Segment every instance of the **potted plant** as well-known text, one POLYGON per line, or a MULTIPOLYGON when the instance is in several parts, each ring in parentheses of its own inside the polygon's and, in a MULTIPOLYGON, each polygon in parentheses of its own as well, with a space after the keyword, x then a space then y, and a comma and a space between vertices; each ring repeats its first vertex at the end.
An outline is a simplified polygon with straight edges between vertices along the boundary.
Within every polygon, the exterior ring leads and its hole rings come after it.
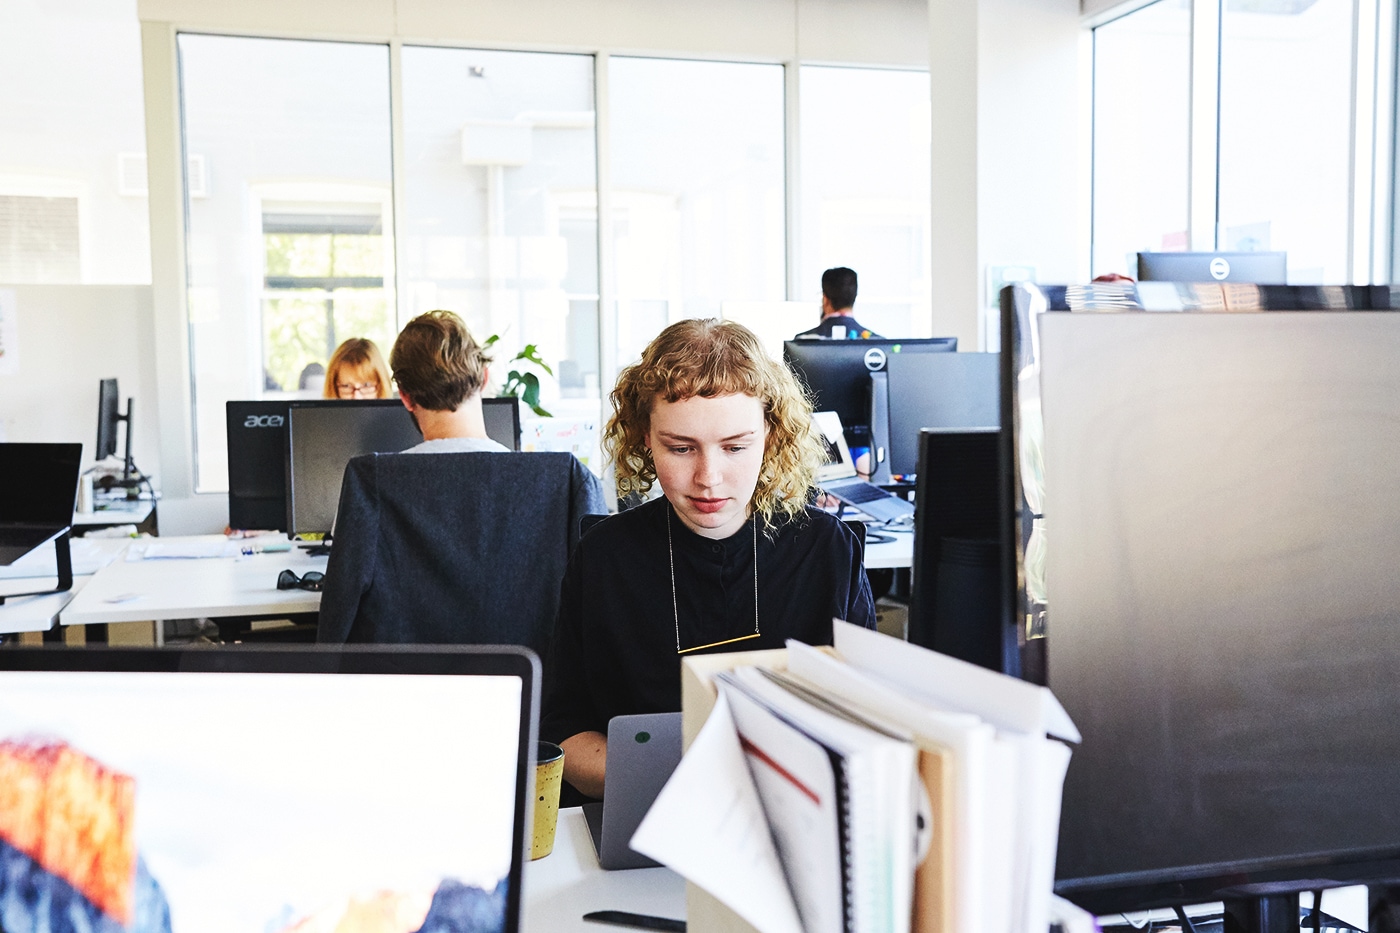
MULTIPOLYGON (((540 405, 540 381, 538 375, 528 367, 537 367, 552 377, 553 371, 540 355, 536 344, 528 344, 506 363, 511 367, 507 372, 507 377, 498 393, 498 397, 517 397, 527 405, 537 416, 547 418, 553 416, 540 405)), ((483 348, 489 350, 500 338, 500 334, 494 334, 485 341, 483 348)))

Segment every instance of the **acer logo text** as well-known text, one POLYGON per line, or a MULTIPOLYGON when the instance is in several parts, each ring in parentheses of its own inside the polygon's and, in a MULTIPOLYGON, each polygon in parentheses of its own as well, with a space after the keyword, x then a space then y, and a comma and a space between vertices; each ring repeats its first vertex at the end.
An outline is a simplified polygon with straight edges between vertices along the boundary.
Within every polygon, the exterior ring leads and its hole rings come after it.
POLYGON ((283 426, 284 422, 284 416, 280 415, 249 415, 246 419, 243 425, 246 428, 279 428, 283 426))

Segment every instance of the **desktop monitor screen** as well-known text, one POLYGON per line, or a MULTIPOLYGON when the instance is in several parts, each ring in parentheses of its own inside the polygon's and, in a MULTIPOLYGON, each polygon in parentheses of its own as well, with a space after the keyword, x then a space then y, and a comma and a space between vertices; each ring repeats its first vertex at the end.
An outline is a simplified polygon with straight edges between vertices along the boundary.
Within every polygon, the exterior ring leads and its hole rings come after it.
POLYGON ((997 429, 1000 423, 999 353, 900 354, 890 355, 887 362, 888 420, 888 460, 890 472, 897 474, 913 474, 918 470, 921 429, 997 429))
POLYGON ((290 402, 286 400, 273 401, 231 401, 226 404, 226 425, 228 458, 229 522, 231 529, 287 531, 286 490, 287 421, 290 402))
POLYGON ((884 371, 890 358, 896 355, 953 352, 957 350, 957 337, 898 340, 837 340, 807 339, 789 340, 784 343, 784 359, 798 379, 813 395, 813 411, 835 411, 846 429, 858 426, 869 428, 871 424, 871 373, 884 371))
POLYGON ((396 650, 111 650, 6 651, 0 659, 0 765, 6 791, 0 798, 0 894, 7 929, 228 933, 256 931, 358 929, 518 931, 538 702, 538 659, 522 649, 393 646, 396 650))
POLYGON ((399 452, 420 443, 422 438, 415 421, 399 399, 384 400, 292 402, 289 407, 287 465, 287 529, 290 534, 327 534, 332 531, 346 465, 353 457, 376 452, 399 452))
POLYGON ((117 450, 117 433, 120 420, 118 379, 108 378, 100 381, 96 446, 94 456, 95 460, 100 461, 114 455, 117 450))
POLYGON ((1138 278, 1142 281, 1203 282, 1225 282, 1278 285, 1287 283, 1286 252, 1139 252, 1138 257, 1138 278))
POLYGON ((514 397, 482 398, 485 428, 489 437, 511 450, 519 450, 521 436, 520 413, 520 402, 514 397))
POLYGON ((1279 893, 1400 875, 1400 742, 1400 586, 1395 541, 1400 522, 1400 314, 1293 311, 1275 314, 1046 313, 1039 316, 1045 514, 1053 533, 1045 554, 1049 684, 1083 734, 1065 779, 1057 872, 1058 892, 1096 912, 1209 901, 1276 888, 1279 893))

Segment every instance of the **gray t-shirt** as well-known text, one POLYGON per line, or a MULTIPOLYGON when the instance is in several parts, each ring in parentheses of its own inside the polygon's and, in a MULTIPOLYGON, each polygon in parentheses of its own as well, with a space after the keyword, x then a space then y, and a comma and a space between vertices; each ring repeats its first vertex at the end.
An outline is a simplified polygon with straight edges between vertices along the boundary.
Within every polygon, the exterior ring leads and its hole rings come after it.
POLYGON ((509 448, 490 438, 443 438, 423 442, 402 452, 405 453, 447 453, 470 452, 509 452, 509 448))

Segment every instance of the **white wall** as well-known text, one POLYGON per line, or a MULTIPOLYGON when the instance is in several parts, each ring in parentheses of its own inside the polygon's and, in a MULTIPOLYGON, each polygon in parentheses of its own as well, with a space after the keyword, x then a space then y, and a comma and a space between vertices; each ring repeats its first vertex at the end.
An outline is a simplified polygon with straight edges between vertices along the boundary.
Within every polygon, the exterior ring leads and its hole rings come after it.
POLYGON ((1072 282, 1086 277, 1088 266, 1088 123, 1084 78, 1088 47, 1077 0, 930 0, 931 65, 933 128, 934 332, 957 335, 962 349, 989 349, 982 324, 996 298, 987 291, 989 265, 1032 265, 1040 282, 1072 282))
POLYGON ((183 28, 307 36, 372 38, 541 49, 679 54, 782 60, 800 57, 805 61, 924 66, 927 62, 927 8, 924 0, 560 0, 488 0, 470 3, 435 0, 138 0, 139 17, 145 22, 169 22, 183 28))
MULTIPOLYGON (((153 328, 151 287, 120 285, 0 285, 0 289, 14 289, 18 322, 18 372, 0 375, 0 424, 5 442, 81 442, 84 446, 84 468, 91 465, 95 446, 99 379, 117 377, 124 411, 127 397, 134 399, 133 457, 143 472, 158 471, 158 416, 154 358, 149 337, 153 328)), ((119 455, 124 454, 125 426, 119 432, 119 455)))

